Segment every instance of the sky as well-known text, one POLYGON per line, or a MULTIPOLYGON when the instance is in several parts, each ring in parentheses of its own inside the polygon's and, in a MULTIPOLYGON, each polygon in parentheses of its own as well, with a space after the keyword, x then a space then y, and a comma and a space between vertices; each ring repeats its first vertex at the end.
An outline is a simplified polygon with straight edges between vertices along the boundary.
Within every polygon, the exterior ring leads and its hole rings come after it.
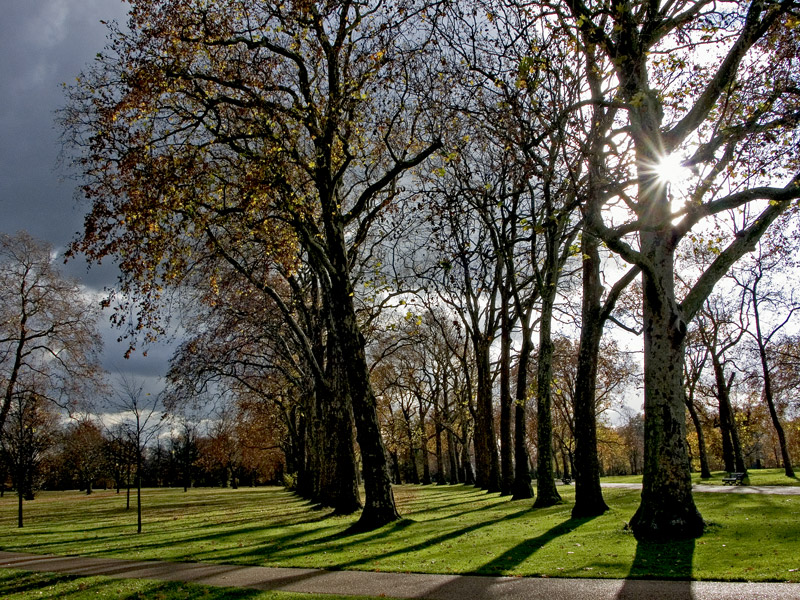
MULTIPOLYGON (((59 130, 56 124, 56 111, 66 103, 62 84, 70 84, 106 45, 106 28, 100 20, 125 22, 128 5, 119 0, 4 0, 0 29, 0 232, 12 234, 23 229, 36 238, 49 242, 60 254, 82 228, 83 216, 89 206, 75 195, 77 182, 59 160, 62 149, 59 130)), ((120 371, 154 387, 158 385, 157 378, 165 373, 172 350, 168 344, 152 346, 144 358, 140 352, 127 361, 123 356, 128 345, 115 342, 120 333, 111 329, 106 314, 101 323, 104 341, 103 364, 113 378, 120 371)), ((93 293, 115 284, 116 272, 112 264, 89 268, 83 261, 75 260, 62 267, 62 271, 78 279, 93 293)))

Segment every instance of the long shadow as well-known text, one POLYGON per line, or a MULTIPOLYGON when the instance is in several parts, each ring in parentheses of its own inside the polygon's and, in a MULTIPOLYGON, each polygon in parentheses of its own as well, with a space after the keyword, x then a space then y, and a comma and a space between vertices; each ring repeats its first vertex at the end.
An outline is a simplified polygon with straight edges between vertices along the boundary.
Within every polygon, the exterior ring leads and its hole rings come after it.
POLYGON ((625 581, 617 596, 617 600, 631 600, 643 598, 654 598, 667 597, 673 600, 694 600, 692 586, 692 568, 695 539, 669 542, 655 542, 639 541, 631 568, 625 581))
MULTIPOLYGON (((526 540, 480 567, 476 572, 482 575, 498 575, 503 571, 517 566, 529 558, 546 545, 554 540, 571 532, 596 518, 597 517, 571 518, 556 525, 538 536, 526 540)), ((500 597, 504 594, 503 589, 511 585, 508 579, 501 581, 494 577, 475 577, 457 578, 441 585, 431 592, 431 597, 441 598, 500 597)))
POLYGON ((596 518, 596 515, 591 517, 573 518, 558 524, 538 536, 523 541, 482 566, 476 571, 481 574, 499 574, 503 571, 511 569, 519 565, 547 544, 556 539, 571 532, 596 518))
MULTIPOLYGON (((344 569, 372 562, 378 559, 386 558, 407 553, 425 549, 433 545, 440 544, 459 537, 467 533, 493 525, 502 521, 514 519, 533 510, 532 508, 526 508, 493 520, 486 520, 418 542, 405 547, 377 554, 374 554, 350 561, 340 563, 331 567, 337 569, 344 569)), ((386 533, 382 528, 374 537, 382 537, 386 533)))

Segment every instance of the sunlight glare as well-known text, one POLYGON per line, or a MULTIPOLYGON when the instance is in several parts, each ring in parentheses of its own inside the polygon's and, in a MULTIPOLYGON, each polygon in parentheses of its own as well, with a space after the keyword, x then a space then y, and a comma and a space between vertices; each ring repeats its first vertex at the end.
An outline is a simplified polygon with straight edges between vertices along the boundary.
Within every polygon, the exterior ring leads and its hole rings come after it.
POLYGON ((655 168, 657 176, 660 182, 678 187, 684 187, 687 181, 692 177, 692 173, 691 169, 683 165, 683 158, 676 154, 672 154, 662 158, 655 168))

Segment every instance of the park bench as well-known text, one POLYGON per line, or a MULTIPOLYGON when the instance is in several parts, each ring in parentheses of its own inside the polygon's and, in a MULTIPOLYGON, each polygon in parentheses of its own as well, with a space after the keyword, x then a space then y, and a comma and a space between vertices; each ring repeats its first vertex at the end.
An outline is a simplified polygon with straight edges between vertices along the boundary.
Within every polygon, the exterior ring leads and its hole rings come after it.
POLYGON ((569 485, 572 483, 572 479, 570 477, 566 477, 562 478, 563 485, 569 485))
POLYGON ((723 485, 742 485, 746 473, 736 472, 729 475, 730 476, 722 478, 723 485))

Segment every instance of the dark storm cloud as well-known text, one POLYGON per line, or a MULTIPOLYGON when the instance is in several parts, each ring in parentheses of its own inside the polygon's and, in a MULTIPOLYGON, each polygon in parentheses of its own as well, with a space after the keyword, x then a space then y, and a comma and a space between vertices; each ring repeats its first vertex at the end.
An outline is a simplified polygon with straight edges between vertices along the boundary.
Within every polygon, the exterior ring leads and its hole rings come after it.
POLYGON ((0 229, 10 233, 22 229, 58 247, 67 243, 81 226, 83 207, 76 205, 74 194, 75 182, 64 178, 56 167, 60 149, 59 132, 55 125, 55 111, 65 103, 61 83, 70 83, 105 45, 105 28, 99 20, 124 20, 126 7, 118 0, 6 0, 0 22, 0 141, 0 229))
MULTIPOLYGON (((127 7, 121 0, 4 0, 0 28, 0 181, 0 232, 13 233, 22 229, 62 251, 81 228, 86 206, 75 198, 76 183, 57 165, 61 148, 60 133, 55 124, 56 112, 66 103, 62 83, 69 85, 105 46, 107 29, 100 20, 125 23, 127 7)), ((139 377, 153 377, 166 371, 171 345, 161 344, 151 347, 146 358, 137 352, 129 361, 122 358, 127 345, 115 343, 120 332, 112 329, 105 317, 102 322, 102 334, 105 341, 104 365, 111 372, 125 371, 139 377)), ((78 258, 61 269, 79 279, 90 289, 98 291, 114 285, 117 273, 111 260, 87 270, 86 264, 78 258)))

